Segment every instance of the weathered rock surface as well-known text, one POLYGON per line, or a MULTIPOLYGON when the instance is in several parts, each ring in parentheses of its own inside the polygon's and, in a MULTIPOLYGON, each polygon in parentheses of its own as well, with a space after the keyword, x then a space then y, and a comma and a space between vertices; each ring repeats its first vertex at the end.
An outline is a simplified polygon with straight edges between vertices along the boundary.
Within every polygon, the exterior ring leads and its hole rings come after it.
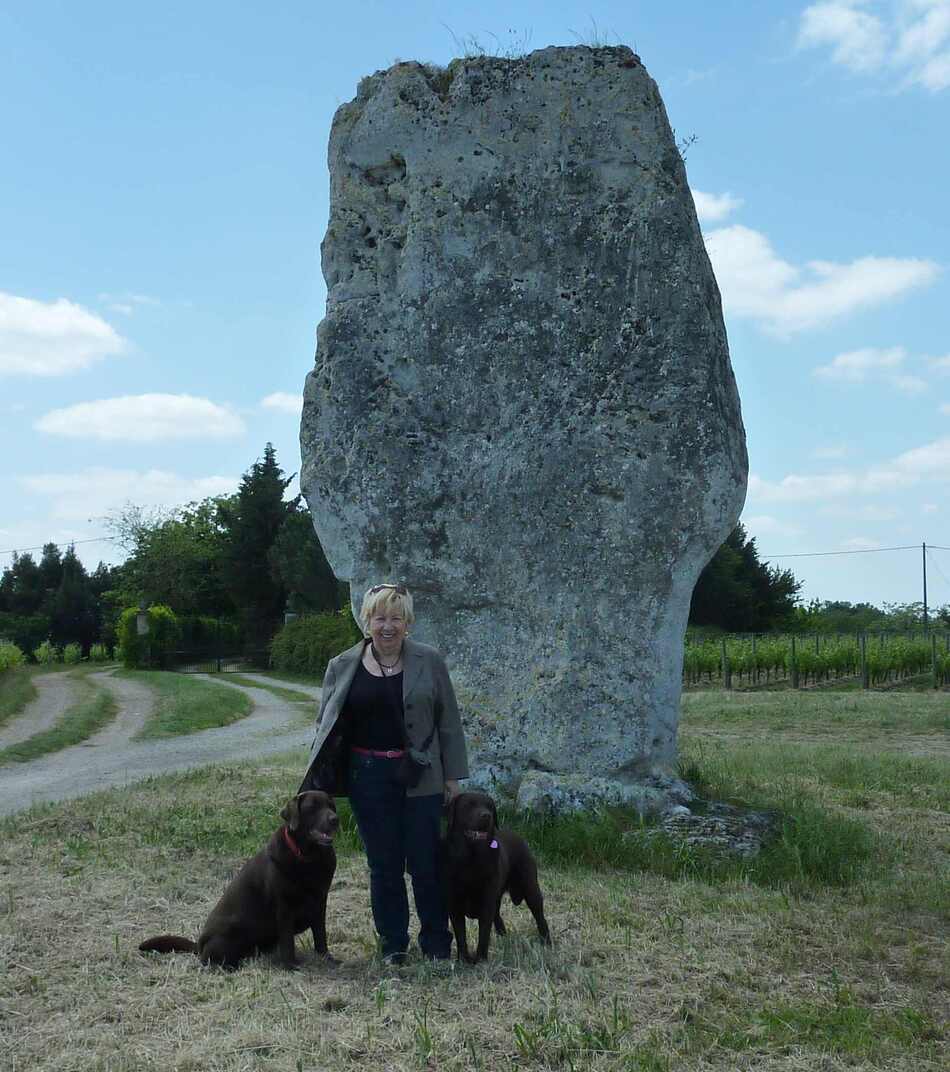
POLYGON ((484 57, 455 61, 445 72, 406 62, 362 80, 356 99, 337 110, 330 138, 331 212, 322 254, 329 295, 301 420, 302 486, 336 575, 349 581, 357 608, 365 588, 380 579, 402 579, 417 597, 416 637, 436 645, 449 657, 475 762, 482 775, 503 769, 517 783, 524 770, 666 785, 675 759, 683 637, 694 580, 739 516, 748 472, 744 436, 716 285, 702 241, 684 170, 656 86, 630 49, 548 48, 513 61, 484 57))

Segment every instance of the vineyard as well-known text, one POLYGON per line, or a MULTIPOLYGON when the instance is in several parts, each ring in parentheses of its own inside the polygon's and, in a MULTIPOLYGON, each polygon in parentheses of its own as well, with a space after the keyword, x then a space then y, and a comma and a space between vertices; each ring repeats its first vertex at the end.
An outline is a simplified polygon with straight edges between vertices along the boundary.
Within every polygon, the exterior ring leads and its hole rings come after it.
POLYGON ((950 633, 908 634, 880 634, 872 635, 796 635, 729 636, 715 639, 692 640, 687 637, 684 653, 683 680, 686 685, 718 684, 725 688, 759 686, 785 682, 794 688, 852 679, 860 682, 865 688, 891 685, 927 675, 936 688, 950 686, 950 633))

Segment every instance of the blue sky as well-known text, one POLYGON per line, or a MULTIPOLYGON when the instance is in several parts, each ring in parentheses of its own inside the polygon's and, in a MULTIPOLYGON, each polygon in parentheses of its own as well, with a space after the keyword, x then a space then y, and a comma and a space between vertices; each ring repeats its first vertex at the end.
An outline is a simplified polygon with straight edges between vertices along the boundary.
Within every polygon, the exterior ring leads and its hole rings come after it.
MULTIPOLYGON (((286 471, 297 471, 299 399, 326 299, 318 252, 328 216, 326 144, 334 110, 354 96, 359 78, 403 58, 444 64, 476 41, 489 52, 598 42, 630 44, 657 81, 678 138, 696 137, 686 156, 689 179, 720 286, 748 438, 752 478, 743 518, 764 557, 795 571, 808 598, 901 602, 920 599, 920 543, 950 547, 950 254, 946 176, 950 170, 950 0, 628 3, 316 3, 236 4, 205 0, 156 4, 34 1, 0 6, 0 95, 6 103, 0 179, 0 550, 74 541, 86 564, 122 558, 112 544, 90 542, 124 503, 164 507, 231 490, 270 439, 286 471), (915 550, 796 558, 771 556, 906 546, 915 550)), ((931 604, 950 603, 950 551, 937 550, 927 568, 931 604)))

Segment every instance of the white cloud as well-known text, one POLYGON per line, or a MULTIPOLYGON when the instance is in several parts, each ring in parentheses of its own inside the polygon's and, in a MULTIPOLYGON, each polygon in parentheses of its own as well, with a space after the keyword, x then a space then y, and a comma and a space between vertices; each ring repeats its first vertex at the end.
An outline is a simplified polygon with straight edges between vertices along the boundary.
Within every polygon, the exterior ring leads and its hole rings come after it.
POLYGON ((950 373, 950 354, 940 357, 932 357, 927 359, 928 366, 941 373, 950 373))
POLYGON ((131 501, 138 505, 171 507, 217 495, 230 494, 236 491, 239 481, 237 477, 211 476, 194 478, 156 469, 145 471, 93 467, 74 473, 56 473, 18 477, 18 482, 27 492, 49 499, 49 516, 52 520, 73 522, 106 516, 131 501))
POLYGON ((863 383, 873 380, 881 381, 901 392, 911 394, 920 393, 928 388, 927 382, 919 377, 904 373, 901 369, 907 355, 903 346, 886 349, 866 348, 839 354, 827 365, 813 369, 813 376, 824 380, 851 383, 863 383))
POLYGON ((888 44, 887 32, 881 19, 865 10, 863 0, 833 0, 811 5, 802 13, 799 31, 799 44, 804 47, 830 46, 835 61, 851 70, 860 72, 873 70, 884 61, 888 44))
POLYGON ((729 193, 719 194, 712 194, 693 189, 692 193, 698 217, 701 222, 719 222, 744 204, 742 199, 734 197, 729 193))
POLYGON ((835 505, 823 508, 819 511, 822 516, 856 521, 884 523, 896 520, 901 516, 900 512, 892 507, 876 505, 859 506, 847 505, 835 505))
POLYGON ((264 397, 261 402, 261 407, 279 410, 300 417, 303 401, 302 395, 296 395, 285 392, 277 392, 264 397))
POLYGON ((80 306, 65 299, 44 302, 0 292, 0 375, 56 376, 81 370, 109 356, 121 353, 126 345, 121 336, 104 320, 80 306))
POLYGON ((940 405, 939 412, 944 415, 950 415, 950 403, 945 403, 940 405))
POLYGON ((800 536, 803 530, 799 527, 782 521, 770 515, 753 515, 748 517, 743 516, 742 523, 751 536, 800 536))
POLYGON ((779 481, 768 481, 754 474, 750 475, 748 497, 751 503, 773 503, 812 502, 860 494, 872 494, 909 487, 925 480, 950 480, 950 436, 902 453, 884 464, 857 471, 840 471, 832 473, 811 475, 790 474, 779 481))
POLYGON ((925 514, 931 514, 939 511, 939 505, 934 503, 925 503, 921 505, 921 512, 925 514))
POLYGON ((840 460, 846 457, 851 453, 851 449, 845 445, 830 445, 817 447, 812 451, 811 456, 817 460, 840 460))
POLYGON ((816 367, 812 374, 821 379, 854 382, 865 382, 869 374, 881 370, 893 370, 902 364, 906 356, 904 348, 899 346, 888 349, 865 348, 840 354, 835 357, 829 365, 816 367))
POLYGON ((849 539, 842 541, 842 548, 849 550, 875 550, 879 549, 883 546, 880 542, 862 537, 854 537, 849 539))
POLYGON ((138 309, 144 306, 157 307, 161 305, 159 299, 147 295, 137 294, 129 294, 115 295, 107 293, 100 293, 98 297, 100 301, 106 304, 109 309, 129 316, 138 309))
POLYGON ((936 278, 939 268, 934 262, 920 259, 866 256, 845 264, 814 260, 801 269, 781 259, 763 234, 740 224, 711 231, 705 235, 706 246, 722 293, 726 314, 755 320, 774 333, 783 336, 824 325, 851 312, 891 299, 912 288, 928 284, 936 278))
POLYGON ((808 6, 801 16, 798 39, 799 47, 829 47, 834 61, 855 73, 893 73, 906 85, 919 85, 934 93, 950 88, 950 0, 891 0, 886 5, 877 4, 878 13, 870 11, 867 0, 827 0, 808 6))
POLYGON ((190 439, 219 439, 230 438, 244 434, 244 423, 231 410, 205 399, 187 395, 145 394, 82 403, 47 413, 36 422, 35 429, 52 435, 108 441, 149 442, 190 439))

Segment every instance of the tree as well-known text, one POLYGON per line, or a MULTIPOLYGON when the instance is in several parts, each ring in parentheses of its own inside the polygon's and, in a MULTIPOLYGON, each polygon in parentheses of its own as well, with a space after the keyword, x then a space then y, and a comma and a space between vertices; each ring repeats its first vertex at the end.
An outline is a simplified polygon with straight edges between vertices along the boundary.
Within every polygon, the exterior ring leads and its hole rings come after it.
POLYGON ((721 546, 699 577, 693 593, 689 621, 692 626, 716 626, 730 632, 756 632, 785 627, 791 623, 795 608, 795 598, 801 586, 790 570, 781 570, 759 560, 754 538, 749 537, 740 522, 721 546))
POLYGON ((210 498, 174 509, 149 511, 130 504, 118 514, 107 519, 106 524, 120 543, 131 552, 117 579, 120 598, 116 601, 119 606, 137 605, 141 602, 169 605, 180 615, 207 614, 217 616, 232 613, 234 608, 224 576, 225 535, 219 519, 219 508, 223 499, 210 498))
POLYGON ((334 575, 316 535, 310 513, 306 508, 299 505, 287 515, 268 554, 273 576, 288 592, 288 609, 315 613, 338 610, 345 600, 340 583, 334 575))
MULTIPOLYGON (((86 570, 76 555, 74 546, 70 545, 61 560, 61 574, 59 584, 48 600, 49 630, 51 639, 57 646, 62 647, 71 642, 79 642, 85 655, 97 637, 96 601, 89 585, 86 570)), ((58 548, 55 558, 59 557, 58 548)))
POLYGON ((284 493, 293 477, 285 477, 277 461, 275 448, 267 442, 263 460, 258 459, 243 476, 237 494, 218 502, 218 518, 224 533, 224 579, 229 592, 244 621, 246 639, 252 644, 262 644, 269 640, 285 609, 288 589, 282 577, 276 577, 268 556, 287 518, 298 510, 299 496, 289 501, 284 501, 284 493))

